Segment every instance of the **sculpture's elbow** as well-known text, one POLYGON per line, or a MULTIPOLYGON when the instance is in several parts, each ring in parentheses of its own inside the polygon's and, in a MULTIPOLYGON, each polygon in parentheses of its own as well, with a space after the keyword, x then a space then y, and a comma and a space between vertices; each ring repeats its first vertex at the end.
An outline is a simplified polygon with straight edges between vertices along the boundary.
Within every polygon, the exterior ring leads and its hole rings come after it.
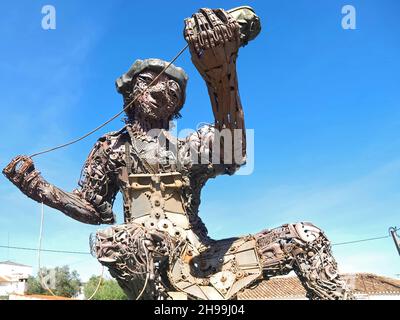
POLYGON ((114 224, 116 220, 115 215, 112 209, 112 205, 109 202, 105 201, 102 204, 97 207, 97 210, 100 214, 101 223, 104 224, 114 224))

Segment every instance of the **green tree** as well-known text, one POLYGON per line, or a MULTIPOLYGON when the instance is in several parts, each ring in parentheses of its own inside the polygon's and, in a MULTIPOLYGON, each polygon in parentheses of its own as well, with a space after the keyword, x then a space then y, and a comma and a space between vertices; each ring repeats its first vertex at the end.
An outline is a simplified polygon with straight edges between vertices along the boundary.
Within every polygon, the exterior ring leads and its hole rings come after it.
POLYGON ((27 281, 26 292, 28 294, 44 294, 48 291, 42 287, 38 278, 38 277, 29 276, 27 281))
MULTIPOLYGON (((94 296, 93 296, 92 300, 127 300, 127 297, 123 291, 118 285, 117 281, 109 279, 103 279, 98 290, 94 296)), ((98 285, 100 278, 99 276, 92 276, 89 280, 84 286, 84 295, 86 299, 92 296, 96 289, 98 285)))
MULTIPOLYGON (((79 278, 79 274, 75 270, 71 272, 68 266, 54 268, 50 274, 54 278, 49 282, 54 284, 54 287, 50 288, 55 295, 59 296, 70 297, 74 297, 80 292, 81 282, 79 278)), ((35 277, 29 277, 27 283, 27 294, 49 294, 47 289, 41 285, 41 278, 39 274, 35 277)), ((45 268, 41 268, 41 274, 45 275, 49 274, 49 270, 45 268)), ((50 283, 46 284, 51 287, 50 283)))

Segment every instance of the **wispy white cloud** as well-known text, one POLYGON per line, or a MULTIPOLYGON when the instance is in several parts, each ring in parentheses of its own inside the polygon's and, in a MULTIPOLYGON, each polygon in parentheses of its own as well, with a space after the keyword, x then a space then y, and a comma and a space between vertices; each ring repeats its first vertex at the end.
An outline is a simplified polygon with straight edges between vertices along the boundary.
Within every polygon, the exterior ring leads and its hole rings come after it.
MULTIPOLYGON (((340 183, 329 183, 329 180, 322 181, 310 181, 308 185, 282 185, 266 190, 254 187, 254 193, 239 200, 226 197, 229 192, 222 195, 227 198, 209 201, 205 195, 201 209, 202 214, 212 236, 221 238, 256 232, 262 229, 276 227, 285 223, 300 221, 310 221, 323 229, 333 243, 383 236, 387 235, 387 230, 389 226, 398 224, 400 201, 400 159, 394 159, 372 169, 366 174, 349 179, 340 183)), ((391 276, 400 272, 394 260, 397 258, 394 246, 389 239, 379 241, 335 247, 334 252, 341 268, 345 272, 362 271, 379 273, 391 276)))

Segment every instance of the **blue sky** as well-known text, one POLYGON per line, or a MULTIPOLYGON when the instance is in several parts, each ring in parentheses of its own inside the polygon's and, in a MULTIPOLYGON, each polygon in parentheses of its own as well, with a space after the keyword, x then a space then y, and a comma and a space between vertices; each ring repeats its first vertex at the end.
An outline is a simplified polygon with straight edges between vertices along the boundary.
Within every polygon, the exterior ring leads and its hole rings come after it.
MULTIPOLYGON (((255 171, 249 176, 220 177, 209 181, 203 191, 200 213, 212 237, 219 238, 250 233, 296 221, 311 221, 325 230, 333 243, 387 235, 389 226, 399 226, 400 190, 400 62, 399 21, 400 2, 396 0, 330 1, 297 0, 249 1, 261 18, 263 29, 258 38, 240 51, 237 68, 247 128, 255 130, 255 171), (354 5, 357 15, 357 30, 343 30, 341 26, 341 8, 347 4, 354 5)), ((18 1, 0 3, 2 15, 0 22, 0 93, 2 140, 0 151, 0 165, 2 169, 16 154, 29 154, 77 137, 97 126, 120 110, 122 103, 113 83, 138 58, 158 57, 169 61, 185 44, 182 34, 183 20, 201 7, 230 8, 245 3, 238 1, 175 1, 163 2, 103 1, 18 1), (41 27, 41 7, 47 4, 55 5, 57 15, 57 29, 45 31, 41 27)), ((0 180, 0 245, 6 245, 9 237, 11 246, 36 247, 38 241, 40 206, 22 194, 2 176, 0 180)), ((333 247, 333 251, 343 272, 372 272, 393 277, 400 273, 400 261, 392 240, 387 239, 333 247)), ((93 136, 71 147, 35 158, 36 166, 48 181, 69 191, 75 188, 83 162, 98 136, 122 127, 122 121, 115 120, 93 136)), ((99 227, 79 223, 50 208, 46 208, 43 248, 88 251, 88 236, 99 227)), ((185 52, 175 64, 185 69, 189 75, 187 99, 178 128, 196 128, 199 122, 212 122, 212 112, 204 83, 191 63, 189 53, 185 52)), ((42 253, 43 264, 50 266, 68 264, 86 279, 92 274, 100 273, 100 265, 90 256, 42 253)), ((0 261, 10 259, 37 267, 36 252, 0 249, 0 261)), ((114 206, 122 223, 120 198, 114 206)))

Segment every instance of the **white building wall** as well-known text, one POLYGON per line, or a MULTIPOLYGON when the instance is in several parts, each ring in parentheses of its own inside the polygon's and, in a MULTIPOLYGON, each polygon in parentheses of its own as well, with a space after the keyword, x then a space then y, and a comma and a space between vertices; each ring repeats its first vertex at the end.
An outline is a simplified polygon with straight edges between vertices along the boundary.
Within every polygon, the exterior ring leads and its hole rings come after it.
POLYGON ((22 294, 25 292, 26 286, 26 280, 29 276, 33 274, 33 269, 29 266, 21 266, 10 264, 4 263, 0 263, 0 275, 10 281, 0 283, 0 296, 5 296, 11 293, 15 293, 22 294))
POLYGON ((25 275, 27 276, 32 275, 32 267, 28 266, 17 266, 6 264, 0 264, 0 275, 4 275, 8 276, 13 275, 21 275, 19 274, 25 275))
POLYGON ((355 297, 358 300, 400 300, 400 295, 397 291, 397 293, 391 293, 373 294, 356 294, 355 297))
POLYGON ((23 294, 24 294, 26 286, 26 282, 25 281, 23 282, 18 281, 16 282, 4 282, 0 283, 0 296, 6 296, 12 293, 23 294))
POLYGON ((9 283, 3 282, 1 282, 0 285, 0 296, 7 296, 9 293, 10 288, 9 287, 9 283))

